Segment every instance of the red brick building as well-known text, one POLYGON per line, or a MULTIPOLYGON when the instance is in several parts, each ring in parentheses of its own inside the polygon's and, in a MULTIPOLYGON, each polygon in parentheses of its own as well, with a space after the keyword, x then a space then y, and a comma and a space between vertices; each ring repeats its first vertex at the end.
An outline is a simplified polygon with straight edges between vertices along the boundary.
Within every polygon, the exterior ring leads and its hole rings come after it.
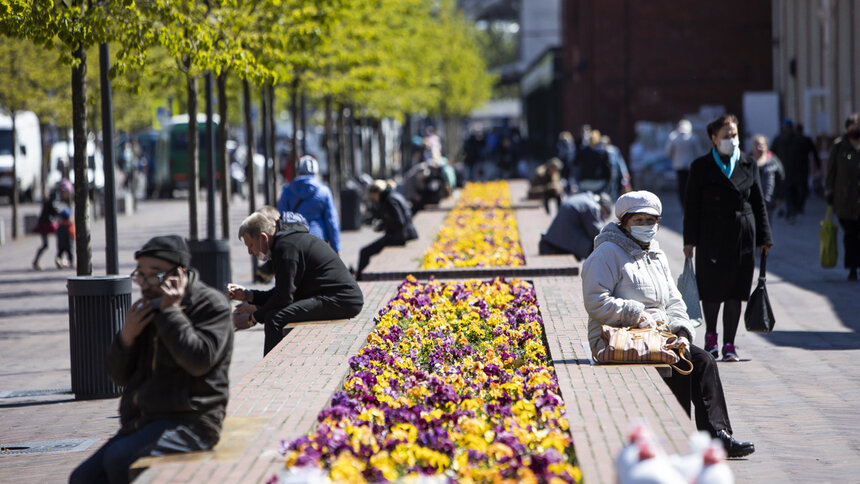
POLYGON ((556 81, 561 97, 560 110, 561 128, 577 133, 582 124, 587 123, 611 136, 624 154, 635 137, 634 124, 638 120, 659 121, 675 121, 684 114, 698 112, 700 106, 718 104, 740 115, 743 92, 772 90, 772 78, 771 1, 762 0, 683 1, 676 0, 562 0, 562 47, 558 52, 556 81))

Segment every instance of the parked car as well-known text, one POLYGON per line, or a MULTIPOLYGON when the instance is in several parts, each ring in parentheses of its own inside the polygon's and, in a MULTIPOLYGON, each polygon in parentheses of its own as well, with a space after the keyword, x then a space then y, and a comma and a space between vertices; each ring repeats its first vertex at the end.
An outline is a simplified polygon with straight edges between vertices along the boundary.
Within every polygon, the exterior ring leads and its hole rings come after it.
MULTIPOLYGON (((54 186, 62 179, 63 175, 67 170, 69 181, 75 182, 74 169, 72 165, 74 157, 74 143, 65 141, 59 141, 52 146, 50 155, 47 180, 48 186, 54 186)), ((96 146, 95 141, 87 140, 87 167, 88 185, 92 195, 99 195, 103 193, 104 187, 104 180, 103 157, 102 152, 96 146)))
MULTIPOLYGON (((42 170, 42 157, 41 134, 38 118, 35 113, 28 111, 20 111, 15 114, 18 153, 15 159, 15 169, 18 182, 20 199, 26 201, 33 201, 35 194, 39 192, 39 186, 42 170)), ((0 195, 11 196, 12 192, 13 147, 12 126, 12 120, 9 116, 0 114, 0 195)))

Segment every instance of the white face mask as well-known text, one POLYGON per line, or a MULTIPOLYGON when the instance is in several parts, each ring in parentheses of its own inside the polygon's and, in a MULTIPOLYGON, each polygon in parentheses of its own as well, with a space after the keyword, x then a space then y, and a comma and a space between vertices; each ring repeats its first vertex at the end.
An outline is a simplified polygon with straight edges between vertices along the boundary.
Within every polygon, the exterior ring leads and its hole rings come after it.
POLYGON ((730 155, 738 148, 739 144, 739 138, 737 137, 726 139, 721 139, 718 149, 719 152, 724 155, 730 155))
POLYGON ((658 227, 656 223, 652 225, 642 226, 632 226, 630 229, 631 236, 637 240, 643 243, 648 243, 653 240, 656 235, 658 227))

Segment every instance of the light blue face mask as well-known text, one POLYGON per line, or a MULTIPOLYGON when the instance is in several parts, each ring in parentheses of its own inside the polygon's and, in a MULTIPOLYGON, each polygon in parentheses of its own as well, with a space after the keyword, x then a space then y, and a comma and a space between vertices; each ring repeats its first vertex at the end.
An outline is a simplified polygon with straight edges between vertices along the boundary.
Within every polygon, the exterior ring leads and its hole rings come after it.
POLYGON ((656 235, 658 228, 657 223, 652 225, 642 226, 632 226, 630 229, 631 236, 637 240, 643 243, 650 243, 651 239, 652 241, 656 235))

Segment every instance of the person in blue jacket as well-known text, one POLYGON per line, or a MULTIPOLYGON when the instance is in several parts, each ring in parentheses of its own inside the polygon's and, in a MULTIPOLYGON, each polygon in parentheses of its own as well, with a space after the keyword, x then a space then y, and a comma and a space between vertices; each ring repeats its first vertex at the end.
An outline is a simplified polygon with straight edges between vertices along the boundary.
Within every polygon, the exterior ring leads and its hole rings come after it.
POLYGON ((300 158, 297 167, 297 177, 289 184, 284 187, 276 207, 280 213, 287 212, 295 212, 304 216, 308 223, 310 233, 329 243, 335 252, 340 253, 340 225, 331 190, 317 178, 319 167, 318 161, 312 156, 306 155, 300 158))

